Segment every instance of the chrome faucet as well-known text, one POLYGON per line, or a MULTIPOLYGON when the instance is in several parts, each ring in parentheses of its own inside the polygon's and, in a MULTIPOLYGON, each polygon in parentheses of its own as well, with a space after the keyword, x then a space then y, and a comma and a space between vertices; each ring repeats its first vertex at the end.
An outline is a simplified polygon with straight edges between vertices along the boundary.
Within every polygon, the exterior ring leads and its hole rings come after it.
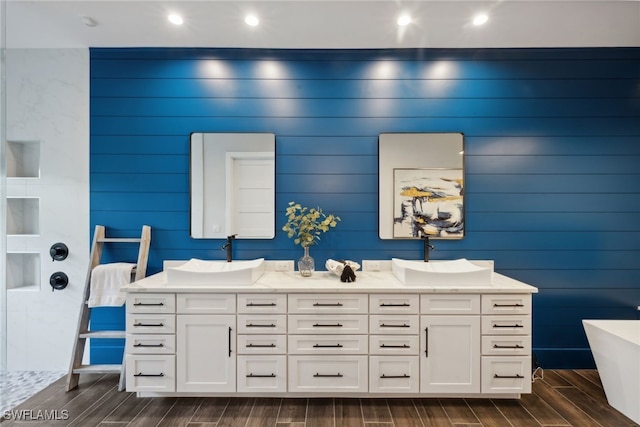
POLYGON ((227 242, 223 245, 221 249, 226 251, 226 261, 228 262, 232 262, 232 243, 235 238, 238 234, 235 234, 227 236, 227 242))
POLYGON ((421 232, 421 238, 423 241, 424 246, 423 250, 424 258, 424 262, 429 262, 429 251, 431 250, 435 250, 435 247, 431 244, 429 242, 429 235, 423 232, 421 232))

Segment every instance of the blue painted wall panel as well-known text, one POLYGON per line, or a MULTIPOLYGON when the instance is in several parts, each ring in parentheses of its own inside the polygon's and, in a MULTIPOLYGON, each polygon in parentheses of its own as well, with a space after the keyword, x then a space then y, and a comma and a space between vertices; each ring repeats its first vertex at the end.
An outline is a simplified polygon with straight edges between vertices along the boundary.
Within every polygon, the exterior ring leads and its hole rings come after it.
MULTIPOLYGON (((340 215, 344 220, 311 251, 320 267, 328 257, 353 259, 422 258, 421 241, 383 241, 378 238, 378 135, 383 132, 462 132, 465 136, 466 170, 466 238, 460 241, 434 241, 433 259, 494 259, 497 271, 539 287, 541 294, 534 296, 534 349, 543 367, 587 367, 593 364, 580 322, 581 318, 639 318, 635 307, 640 304, 640 77, 640 49, 623 49, 353 50, 159 49, 91 49, 91 225, 104 224, 115 237, 137 235, 143 223, 153 226, 148 273, 160 271, 164 259, 223 259, 222 240, 194 240, 189 237, 189 133, 201 131, 238 132, 273 132, 276 136, 276 238, 271 240, 241 240, 234 248, 236 258, 298 259, 302 252, 280 231, 287 203, 293 200, 340 215)), ((91 349, 97 360, 117 359, 119 342, 109 341, 91 349)), ((98 312, 91 325, 102 329, 121 321, 122 312, 98 312)), ((133 261, 137 254, 135 246, 105 252, 106 260, 133 261)))

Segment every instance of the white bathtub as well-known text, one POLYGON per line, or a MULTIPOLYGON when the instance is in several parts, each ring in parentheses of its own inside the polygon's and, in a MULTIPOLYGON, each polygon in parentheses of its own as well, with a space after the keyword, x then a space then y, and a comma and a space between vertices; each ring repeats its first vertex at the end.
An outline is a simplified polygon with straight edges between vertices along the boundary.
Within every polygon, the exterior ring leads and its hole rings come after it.
POLYGON ((640 425, 640 320, 583 320, 583 324, 588 340, 609 404, 640 425))

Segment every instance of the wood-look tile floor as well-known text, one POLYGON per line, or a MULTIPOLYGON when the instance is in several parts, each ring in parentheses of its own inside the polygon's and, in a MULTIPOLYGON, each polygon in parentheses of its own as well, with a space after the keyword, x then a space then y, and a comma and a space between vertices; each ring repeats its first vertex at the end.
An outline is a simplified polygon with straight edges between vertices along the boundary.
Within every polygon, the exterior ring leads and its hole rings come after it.
POLYGON ((2 419, 2 427, 16 426, 143 427, 163 426, 206 427, 410 427, 432 427, 570 426, 581 427, 598 426, 609 427, 638 426, 607 404, 597 371, 592 370, 545 370, 543 380, 537 380, 533 385, 533 393, 518 400, 478 399, 422 399, 262 398, 137 398, 133 393, 117 392, 117 375, 86 375, 81 377, 80 387, 65 393, 65 377, 59 380, 22 404, 2 419), (19 421, 10 417, 20 415, 32 420, 19 421))

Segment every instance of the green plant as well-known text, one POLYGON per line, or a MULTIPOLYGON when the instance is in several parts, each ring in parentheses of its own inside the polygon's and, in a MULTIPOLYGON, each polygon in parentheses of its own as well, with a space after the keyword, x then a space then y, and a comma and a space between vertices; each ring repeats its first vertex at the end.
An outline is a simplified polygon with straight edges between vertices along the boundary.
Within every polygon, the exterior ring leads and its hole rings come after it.
POLYGON ((316 244, 320 239, 321 234, 327 232, 330 228, 334 228, 341 219, 333 214, 326 215, 320 207, 312 208, 302 207, 299 203, 289 202, 288 206, 286 210, 287 221, 282 230, 286 232, 289 238, 295 237, 294 244, 299 244, 304 247, 316 244))

